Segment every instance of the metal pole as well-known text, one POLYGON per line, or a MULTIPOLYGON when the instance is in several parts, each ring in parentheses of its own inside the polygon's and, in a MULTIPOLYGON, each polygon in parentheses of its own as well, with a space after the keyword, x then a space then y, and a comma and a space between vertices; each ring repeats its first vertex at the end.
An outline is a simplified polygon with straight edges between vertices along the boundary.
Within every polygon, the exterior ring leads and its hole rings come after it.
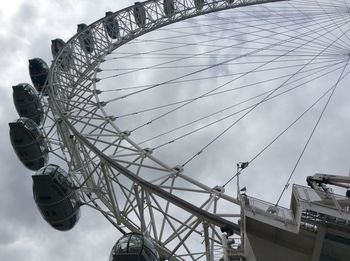
POLYGON ((208 261, 212 261, 210 245, 209 238, 209 233, 208 229, 209 225, 205 222, 203 222, 204 236, 206 252, 206 260, 208 261))
POLYGON ((222 234, 221 238, 222 242, 223 250, 223 259, 224 257, 223 261, 229 261, 229 256, 228 249, 227 238, 226 234, 222 234))

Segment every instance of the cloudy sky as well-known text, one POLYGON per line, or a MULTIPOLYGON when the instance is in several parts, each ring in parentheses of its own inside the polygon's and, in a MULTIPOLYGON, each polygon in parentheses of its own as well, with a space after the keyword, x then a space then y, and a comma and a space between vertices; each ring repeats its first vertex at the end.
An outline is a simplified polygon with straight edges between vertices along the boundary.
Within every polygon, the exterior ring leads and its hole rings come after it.
POLYGON ((11 147, 8 134, 8 123, 18 117, 12 102, 12 85, 22 82, 30 82, 27 65, 29 58, 40 57, 49 62, 52 58, 50 49, 51 39, 60 38, 67 40, 76 33, 76 25, 81 22, 88 24, 102 17, 107 10, 115 11, 132 4, 132 1, 99 1, 87 0, 81 1, 65 0, 53 1, 16 0, 14 1, 5 1, 0 8, 0 44, 1 54, 0 63, 1 71, 0 78, 1 96, 0 107, 1 131, 2 139, 0 164, 1 170, 0 188, 2 192, 0 200, 0 260, 68 260, 108 260, 110 250, 114 243, 120 236, 102 217, 87 209, 83 210, 84 214, 91 215, 91 218, 81 219, 79 226, 70 233, 60 233, 51 228, 41 217, 33 201, 31 189, 32 184, 31 174, 17 159, 11 147))
MULTIPOLYGON (((114 243, 120 236, 101 215, 87 208, 82 208, 82 216, 79 223, 72 231, 63 233, 53 230, 41 217, 32 198, 32 188, 31 173, 18 161, 9 141, 7 123, 18 117, 12 102, 12 85, 22 82, 30 82, 28 71, 28 58, 39 57, 51 62, 50 39, 59 38, 67 40, 76 33, 76 24, 81 23, 89 24, 103 16, 106 10, 116 11, 131 4, 135 1, 51 0, 27 1, 13 0, 4 2, 0 7, 0 47, 1 51, 0 62, 0 87, 3 93, 0 97, 0 131, 3 138, 1 149, 0 165, 1 169, 0 182, 1 195, 0 202, 0 260, 67 260, 108 260, 110 250, 114 243)), ((327 110, 328 116, 324 121, 320 132, 316 135, 300 168, 296 172, 291 183, 304 184, 305 177, 318 171, 339 174, 347 174, 349 170, 349 136, 350 128, 348 122, 349 109, 347 105, 349 91, 344 88, 337 93, 337 101, 327 110)), ((278 128, 275 118, 284 119, 282 112, 274 107, 267 107, 267 117, 255 119, 254 124, 243 124, 237 129, 246 131, 244 136, 235 132, 230 135, 238 137, 232 145, 227 146, 227 140, 222 140, 214 146, 213 153, 202 157, 204 164, 189 166, 191 171, 196 168, 205 173, 209 183, 215 185, 216 179, 210 179, 213 172, 217 171, 227 180, 234 171, 235 162, 252 159, 253 151, 258 151, 284 128, 278 128), (269 128, 260 123, 267 118, 269 122, 269 128), (224 148, 225 157, 215 151, 224 148), (272 128, 272 136, 265 133, 271 133, 272 128)), ((275 202, 299 154, 304 143, 294 146, 300 137, 305 141, 317 116, 311 118, 313 122, 308 124, 309 131, 305 133, 303 127, 299 126, 288 136, 282 145, 275 147, 267 156, 256 161, 256 168, 248 170, 242 181, 248 188, 249 194, 266 200, 275 202)), ((295 115, 296 107, 306 108, 308 92, 298 98, 297 106, 286 105, 285 113, 295 115)), ((281 202, 288 207, 290 190, 281 202)), ((165 149, 161 151, 167 158, 171 154, 165 149)), ((197 140, 195 144, 201 144, 197 140)))

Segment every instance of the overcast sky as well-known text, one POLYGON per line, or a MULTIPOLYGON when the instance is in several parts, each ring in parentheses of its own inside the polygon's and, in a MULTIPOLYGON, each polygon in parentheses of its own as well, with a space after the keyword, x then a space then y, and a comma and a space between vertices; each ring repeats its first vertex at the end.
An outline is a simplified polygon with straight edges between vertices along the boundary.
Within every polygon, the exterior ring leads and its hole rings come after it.
POLYGON ((89 24, 103 16, 107 10, 116 11, 133 3, 132 1, 120 0, 116 1, 72 0, 42 0, 38 1, 30 0, 15 0, 1 2, 0 13, 0 47, 1 51, 0 60, 0 86, 2 93, 0 97, 0 130, 2 138, 0 164, 1 169, 0 188, 1 193, 0 202, 0 260, 30 260, 34 261, 57 260, 108 260, 110 251, 114 243, 120 236, 101 215, 97 215, 94 211, 84 208, 81 214, 92 217, 81 219, 78 226, 68 233, 55 231, 41 217, 33 201, 31 174, 17 159, 10 144, 8 132, 8 122, 12 121, 18 117, 12 102, 12 85, 23 82, 30 82, 28 71, 28 59, 39 56, 49 63, 52 58, 50 49, 51 39, 61 38, 66 41, 75 34, 77 23, 84 23, 89 24))
MULTIPOLYGON (((70 261, 77 260, 108 260, 110 250, 115 242, 120 236, 101 215, 87 208, 83 208, 81 218, 77 226, 71 231, 62 233, 54 230, 42 219, 33 201, 31 174, 17 159, 10 144, 8 132, 8 122, 12 121, 18 117, 12 102, 12 86, 22 82, 30 82, 28 70, 28 59, 39 56, 48 62, 52 60, 50 48, 51 39, 61 38, 66 41, 75 34, 77 23, 84 23, 89 24, 104 16, 105 11, 115 11, 132 4, 135 1, 119 0, 115 1, 75 0, 13 0, 2 3, 0 7, 0 87, 2 91, 0 98, 0 130, 2 138, 0 165, 1 169, 0 176, 0 260, 25 260, 29 261, 60 260, 70 261)), ((323 131, 315 140, 310 151, 318 152, 306 156, 308 164, 304 164, 301 172, 297 172, 292 182, 304 184, 305 177, 317 171, 338 174, 347 174, 349 167, 349 139, 343 139, 350 130, 348 122, 349 108, 345 106, 349 92, 343 91, 339 93, 340 103, 340 110, 330 110, 328 120, 323 127, 323 131)), ((278 158, 282 154, 286 153, 283 148, 278 148, 275 153, 257 162, 263 172, 255 173, 243 180, 243 184, 247 185, 252 195, 261 197, 265 200, 275 200, 286 180, 289 173, 280 174, 279 170, 286 170, 282 167, 289 157, 278 158)), ((224 161, 226 174, 234 167, 234 163, 246 158, 238 158, 229 162, 224 161)), ((302 132, 299 128, 293 135, 286 144, 292 145, 302 132)), ((287 166, 290 170, 297 157, 297 152, 287 166)), ((283 202, 288 206, 290 190, 283 202)), ((271 119, 279 111, 275 111, 270 115, 271 119)), ((255 131, 251 136, 258 136, 255 131)))

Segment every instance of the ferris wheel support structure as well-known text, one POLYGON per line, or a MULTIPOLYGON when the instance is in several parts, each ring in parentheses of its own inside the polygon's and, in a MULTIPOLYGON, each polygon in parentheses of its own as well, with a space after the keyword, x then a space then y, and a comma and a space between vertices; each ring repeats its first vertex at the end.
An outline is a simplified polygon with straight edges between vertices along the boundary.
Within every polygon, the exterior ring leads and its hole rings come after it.
MULTIPOLYGON (((69 169, 82 189, 82 201, 99 209, 116 226, 122 225, 134 232, 148 233, 154 240, 162 257, 174 260, 184 260, 176 251, 182 246, 189 253, 189 247, 184 243, 193 234, 200 235, 203 229, 205 250, 200 256, 209 261, 214 259, 214 244, 225 242, 217 232, 218 228, 240 235, 240 226, 231 219, 241 216, 238 214, 225 215, 216 213, 218 199, 223 200, 231 206, 240 204, 239 200, 224 193, 224 187, 211 188, 184 174, 181 166, 172 167, 152 156, 152 151, 146 148, 142 148, 129 137, 129 132, 118 128, 114 121, 115 119, 104 110, 105 102, 97 95, 101 92, 97 87, 98 80, 97 75, 99 66, 107 55, 124 44, 142 35, 170 24, 201 15, 228 9, 280 1, 243 0, 239 1, 217 0, 200 1, 192 0, 179 0, 171 1, 151 0, 123 9, 93 23, 70 39, 60 51, 52 64, 49 76, 49 106, 55 120, 58 134, 63 152, 70 158, 69 169), (185 191, 208 195, 207 199, 200 206, 173 194, 172 184, 166 190, 158 184, 174 183, 177 178, 192 185, 185 191), (106 31, 105 23, 112 20, 118 23, 118 37, 112 40, 106 31), (186 219, 182 221, 176 219, 168 213, 170 204, 188 213, 186 219), (88 52, 82 48, 81 43, 88 32, 93 36, 93 48, 88 52), (147 179, 140 174, 145 170, 156 171, 166 174, 155 179, 147 179), (119 185, 126 198, 125 207, 119 206, 118 197, 113 184, 119 185), (129 152, 127 160, 118 157, 120 150, 129 152), (157 213, 163 215, 162 225, 158 225, 155 220, 157 213), (165 236, 165 223, 168 223, 172 232, 165 236), (166 245, 176 239, 176 245, 171 249, 166 245), (122 184, 121 176, 125 177, 132 183, 122 184), (166 201, 162 206, 156 197, 166 201), (63 66, 64 61, 70 65, 68 69, 63 66), (175 8, 166 8, 170 3, 175 8), (153 185, 154 180, 162 182, 153 185), (135 223, 135 215, 140 224, 135 223), (119 152, 114 154, 109 151, 119 152), (100 207, 97 202, 105 207, 100 207)), ((227 246, 223 246, 226 260, 228 255, 240 256, 239 251, 227 252, 227 246)), ((195 253, 191 258, 195 260, 195 253)))

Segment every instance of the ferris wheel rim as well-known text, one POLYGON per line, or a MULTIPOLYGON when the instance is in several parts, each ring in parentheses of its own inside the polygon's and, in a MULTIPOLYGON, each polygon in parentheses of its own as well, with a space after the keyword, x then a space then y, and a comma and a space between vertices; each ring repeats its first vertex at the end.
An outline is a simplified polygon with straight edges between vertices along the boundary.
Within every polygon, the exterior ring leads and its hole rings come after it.
MULTIPOLYGON (((207 10, 198 10, 193 4, 192 8, 196 12, 184 17, 179 18, 181 19, 173 19, 169 17, 165 20, 162 16, 163 23, 159 24, 151 29, 143 28, 136 34, 133 32, 126 36, 126 40, 120 40, 115 43, 110 42, 110 45, 107 47, 102 55, 97 56, 95 61, 90 65, 97 66, 107 54, 130 41, 144 34, 173 23, 214 12, 218 12, 223 10, 237 8, 245 6, 269 3, 286 1, 288 0, 263 0, 265 1, 258 0, 254 1, 250 0, 236 1, 219 0, 221 1, 205 2, 205 5, 210 8, 207 10)), ((50 71, 49 79, 50 85, 49 91, 53 97, 56 91, 51 88, 58 84, 52 80, 55 78, 55 72, 57 68, 60 69, 58 64, 61 57, 65 50, 70 48, 69 45, 76 40, 86 31, 91 30, 95 26, 102 23, 107 18, 105 17, 96 21, 87 27, 82 31, 73 36, 59 52, 53 62, 50 71)), ((67 124, 74 133, 74 135, 86 143, 92 149, 112 165, 119 169, 123 166, 118 166, 116 162, 112 160, 97 149, 70 124, 65 115, 65 113, 60 107, 54 99, 50 102, 55 104, 55 108, 59 118, 67 124)), ((233 223, 228 222, 219 217, 215 217, 210 213, 208 213, 212 221, 217 220, 216 222, 222 226, 226 224, 233 228, 239 234, 239 226, 233 223)), ((139 177, 134 176, 133 181, 144 186, 154 191, 159 190, 159 188, 150 188, 154 185, 146 181, 139 177)), ((117 13, 122 13, 130 10, 135 6, 133 5, 115 12, 114 16, 115 18, 117 13)), ((140 151, 145 151, 126 136, 124 138, 140 151)), ((204 184, 199 183, 196 181, 191 179, 192 182, 196 182, 196 184, 209 191, 213 190, 204 184)), ((240 205, 239 201, 224 194, 220 195, 229 200, 235 200, 236 205, 240 205)), ((156 2, 153 0, 149 0, 139 3, 143 5, 156 2)), ((155 158, 152 160, 157 160, 163 164, 171 171, 173 168, 155 158)), ((201 211, 198 207, 198 212, 204 217, 205 211, 201 211)), ((118 130, 118 132, 122 133, 112 121, 111 125, 118 130)), ((170 194, 166 197, 169 199, 175 196, 168 193, 164 194, 170 194)), ((108 115, 101 106, 99 109, 103 111, 106 116, 108 115)), ((185 202, 179 198, 174 201, 183 201, 183 207, 185 202)), ((131 178, 132 173, 129 172, 129 178, 131 178)), ((158 21, 152 21, 152 23, 156 23, 158 21)), ((151 155, 146 155, 149 157, 154 157, 151 155)), ((98 101, 98 95, 95 95, 98 101)), ((177 175, 181 175, 181 173, 177 173, 177 175)), ((190 179, 188 176, 184 178, 190 179)), ((156 1, 159 2, 163 2, 160 0, 156 1)))
MULTIPOLYGON (((78 138, 91 149, 98 153, 103 160, 118 169, 123 173, 128 173, 130 179, 141 185, 141 186, 149 189, 154 192, 156 192, 162 189, 156 187, 152 184, 148 182, 140 177, 135 176, 134 173, 129 173, 128 169, 123 169, 123 167, 112 160, 106 155, 98 149, 90 142, 77 130, 74 127, 65 116, 65 113, 56 102, 55 99, 53 102, 54 104, 60 119, 66 124, 73 133, 78 138)), ((239 226, 233 223, 230 223, 226 220, 212 214, 208 212, 207 213, 212 215, 207 215, 202 212, 200 208, 196 209, 192 208, 191 211, 196 212, 199 217, 204 220, 208 219, 208 221, 221 226, 227 224, 231 226, 236 233, 239 233, 239 226)), ((59 66, 58 62, 59 54, 54 62, 50 72, 51 87, 49 91, 52 96, 56 95, 55 94, 55 90, 53 89, 56 84, 52 82, 54 72, 56 67, 59 66)), ((162 195, 167 199, 173 198, 176 201, 182 198, 175 198, 171 193, 166 193, 162 195)), ((79 33, 81 34, 76 34, 73 38, 68 41, 67 46, 73 43, 83 32, 79 33)), ((100 23, 105 19, 103 18, 90 25, 86 30, 93 28, 93 26, 100 23)), ((106 53, 122 45, 114 44, 112 42, 112 48, 107 48, 106 53)), ((93 67, 102 60, 105 56, 102 55, 97 57, 96 64, 92 63, 93 67)), ((173 170, 175 174, 181 176, 181 172, 177 173, 172 167, 168 167, 169 170, 173 170)), ((185 201, 183 202, 178 202, 179 206, 185 206, 187 202, 185 201)), ((209 191, 213 189, 202 184, 205 189, 209 191)), ((123 9, 124 10, 130 10, 133 6, 123 9)), ((127 139, 131 142, 134 142, 126 136, 126 134, 125 139, 127 139)), ((138 149, 140 152, 145 150, 140 147, 138 149)), ((225 194, 222 194, 219 196, 225 198, 225 194)), ((147 1, 143 3, 149 3, 155 1, 147 1)), ((127 39, 125 43, 131 40, 133 39, 127 39)), ((170 24, 168 23, 164 23, 164 26, 170 24)), ((150 32, 146 29, 144 33, 150 32)), ((103 111, 103 107, 101 105, 100 109, 103 111)), ((147 157, 154 157, 151 155, 147 155, 147 157)), ((110 125, 115 125, 112 121, 110 125)), ((104 114, 106 116, 108 115, 105 111, 104 114)), ((232 198, 228 197, 226 198, 232 200, 232 198)), ((124 132, 117 131, 122 134, 124 132)), ((239 200, 235 203, 239 204, 239 200)), ((270 2, 277 2, 275 1, 267 1, 270 2)), ((226 2, 225 0, 220 2, 226 2)), ((187 18, 194 17, 191 16, 187 18)), ((61 50, 62 55, 63 50, 61 50)), ((133 35, 136 38, 135 34, 133 35)), ((97 98, 98 96, 95 94, 97 98)))

